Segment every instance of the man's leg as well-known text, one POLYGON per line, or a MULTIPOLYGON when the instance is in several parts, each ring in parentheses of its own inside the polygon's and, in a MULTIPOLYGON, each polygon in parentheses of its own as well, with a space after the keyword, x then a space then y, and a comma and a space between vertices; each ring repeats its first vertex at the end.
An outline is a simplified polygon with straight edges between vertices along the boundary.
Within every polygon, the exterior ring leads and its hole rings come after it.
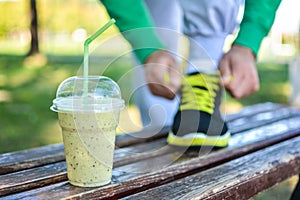
POLYGON ((223 47, 225 39, 233 30, 237 23, 237 17, 240 5, 234 0, 227 0, 223 1, 215 0, 180 0, 183 9, 184 19, 184 32, 189 38, 190 43, 189 48, 189 61, 187 69, 187 74, 182 81, 181 100, 179 108, 175 116, 172 129, 168 137, 168 143, 177 146, 211 146, 224 147, 228 145, 230 133, 219 111, 219 107, 222 89, 217 71, 217 64, 223 54, 223 47))
MULTIPOLYGON (((170 100, 160 97, 152 95, 147 86, 144 75, 144 71, 143 67, 135 67, 135 73, 133 82, 134 88, 138 88, 134 92, 134 98, 136 103, 139 108, 144 128, 161 128, 165 126, 169 126, 172 124, 173 116, 175 115, 178 105, 178 99, 170 100)), ((160 28, 165 28, 158 30, 158 34, 160 38, 168 48, 173 52, 177 50, 177 46, 178 32, 180 30, 181 12, 177 1, 173 0, 147 0, 145 1, 152 16, 154 22, 156 26, 160 28)))
MULTIPOLYGON (((188 37, 190 42, 189 49, 189 65, 188 63, 186 74, 189 74, 197 72, 206 73, 214 73, 218 71, 218 64, 224 52, 223 49, 226 37, 237 29, 241 20, 242 12, 243 12, 244 0, 226 0, 222 1, 216 0, 180 0, 181 5, 183 12, 183 21, 184 25, 183 30, 184 34, 188 37)), ((217 98, 215 98, 216 112, 219 112, 219 107, 221 95, 221 89, 217 94, 217 98)))
POLYGON ((239 22, 238 15, 241 7, 244 1, 242 0, 226 0, 222 1, 218 0, 180 0, 181 5, 183 12, 183 25, 184 23, 183 31, 190 41, 190 48, 189 57, 190 65, 188 66, 187 73, 191 73, 196 71, 205 72, 209 72, 217 70, 217 64, 223 54, 223 48, 226 37, 234 31, 237 27, 239 22), (205 64, 210 62, 214 65, 205 66, 205 64), (201 66, 197 63, 204 63, 204 65, 201 66))

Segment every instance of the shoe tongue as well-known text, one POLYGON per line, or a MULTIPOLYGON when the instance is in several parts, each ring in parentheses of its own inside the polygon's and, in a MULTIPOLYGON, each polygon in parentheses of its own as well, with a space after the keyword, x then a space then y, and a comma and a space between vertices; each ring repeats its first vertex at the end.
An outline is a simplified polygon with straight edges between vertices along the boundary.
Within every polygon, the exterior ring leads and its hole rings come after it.
POLYGON ((214 110, 214 99, 216 96, 216 90, 219 90, 218 79, 218 77, 213 75, 206 74, 202 74, 198 72, 192 74, 190 74, 184 77, 182 83, 183 85, 181 95, 181 99, 180 110, 198 110, 210 113, 212 114, 214 110))

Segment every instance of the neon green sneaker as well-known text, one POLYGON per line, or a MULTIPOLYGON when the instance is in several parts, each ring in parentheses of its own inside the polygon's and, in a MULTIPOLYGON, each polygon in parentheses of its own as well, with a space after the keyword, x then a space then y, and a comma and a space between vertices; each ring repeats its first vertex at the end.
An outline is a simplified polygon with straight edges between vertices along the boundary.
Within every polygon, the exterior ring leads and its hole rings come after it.
POLYGON ((170 145, 191 147, 194 146, 202 146, 225 147, 227 146, 231 135, 225 122, 222 118, 219 110, 220 98, 221 96, 219 78, 219 74, 205 74, 196 72, 198 73, 189 74, 182 79, 181 100, 179 108, 174 118, 172 132, 169 133, 167 141, 170 145))

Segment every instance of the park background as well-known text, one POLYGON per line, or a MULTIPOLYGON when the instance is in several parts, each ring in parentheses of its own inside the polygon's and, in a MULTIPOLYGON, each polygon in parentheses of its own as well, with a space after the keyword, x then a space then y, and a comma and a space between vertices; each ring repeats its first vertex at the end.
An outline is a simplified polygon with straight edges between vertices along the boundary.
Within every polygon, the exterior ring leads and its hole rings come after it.
MULTIPOLYGON (((57 121, 57 115, 49 109, 55 96, 56 89, 63 80, 78 73, 81 67, 83 59, 83 41, 109 20, 104 7, 97 0, 0 0, 0 132, 0 153, 15 151, 56 143, 62 142, 61 131, 57 121), (33 4, 37 12, 38 50, 31 47, 32 35, 30 28, 33 4)), ((269 35, 264 40, 258 56, 258 67, 261 84, 261 90, 253 96, 238 101, 233 99, 228 95, 224 95, 223 111, 227 113, 236 112, 245 106, 257 103, 269 101, 277 103, 290 104, 289 100, 292 89, 289 80, 289 64, 299 53, 299 30, 300 18, 299 14, 300 2, 296 0, 283 0, 277 14, 275 22, 269 35)), ((118 54, 130 49, 129 45, 119 34, 117 29, 114 25, 90 45, 91 55, 94 59, 93 64, 100 67, 104 66, 118 54)), ((120 84, 122 93, 126 101, 126 110, 122 112, 119 133, 139 130, 141 126, 138 111, 128 92, 130 87, 130 81, 120 84)), ((254 199, 288 199, 298 177, 294 177, 281 184, 253 198, 254 199)), ((128 53, 113 63, 103 71, 104 75, 108 76, 117 81, 133 67, 131 57, 128 53)), ((225 46, 225 51, 229 47, 235 35, 229 37, 225 46)))

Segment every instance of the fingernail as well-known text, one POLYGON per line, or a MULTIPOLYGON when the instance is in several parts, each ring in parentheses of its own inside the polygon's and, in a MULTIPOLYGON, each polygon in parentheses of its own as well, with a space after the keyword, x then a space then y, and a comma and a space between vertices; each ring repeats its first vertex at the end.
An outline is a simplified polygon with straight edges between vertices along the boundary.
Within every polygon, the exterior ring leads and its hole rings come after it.
POLYGON ((168 83, 166 84, 170 83, 170 78, 169 74, 164 74, 164 79, 165 83, 168 83))
POLYGON ((223 81, 223 82, 227 84, 227 83, 231 83, 233 80, 233 76, 231 75, 227 76, 222 77, 223 81))
POLYGON ((222 79, 223 83, 228 83, 229 81, 229 76, 222 76, 222 79))

